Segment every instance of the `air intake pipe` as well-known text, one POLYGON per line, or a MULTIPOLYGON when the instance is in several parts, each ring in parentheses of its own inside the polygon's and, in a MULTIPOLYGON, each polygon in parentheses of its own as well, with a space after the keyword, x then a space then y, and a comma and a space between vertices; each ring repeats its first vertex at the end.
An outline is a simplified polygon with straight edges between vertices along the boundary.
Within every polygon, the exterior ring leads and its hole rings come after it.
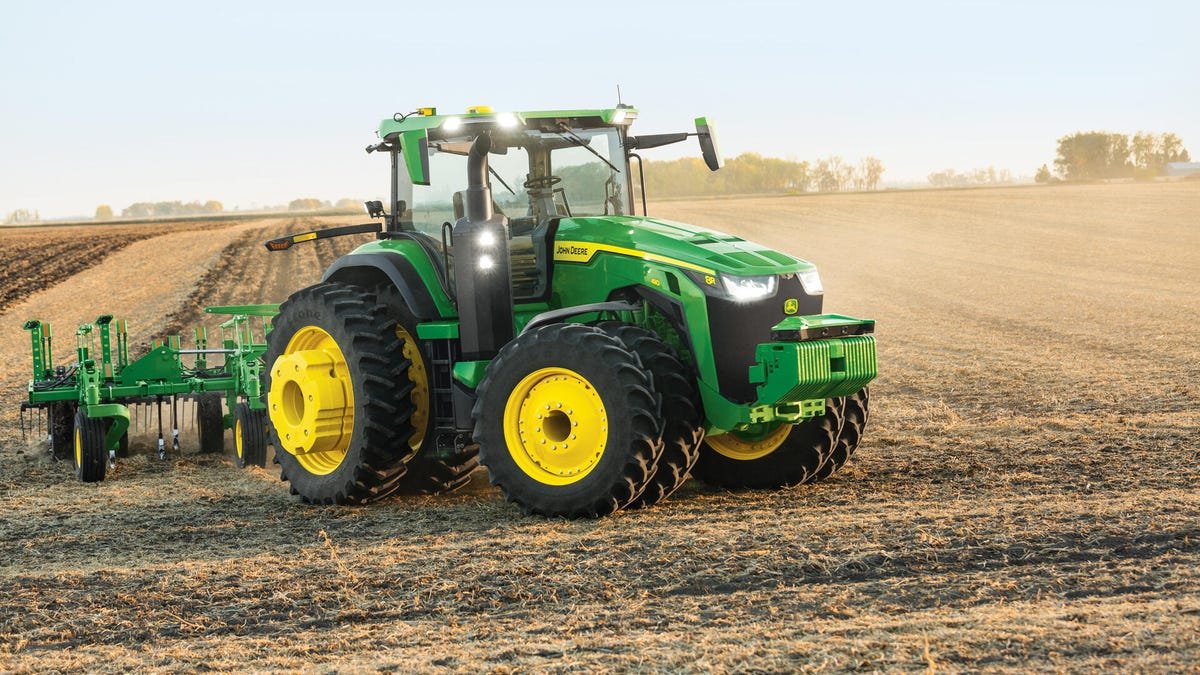
POLYGON ((489 174, 488 154, 491 147, 491 137, 487 131, 477 137, 471 147, 467 161, 468 185, 464 197, 464 217, 456 222, 453 229, 453 252, 455 285, 460 324, 460 337, 463 360, 484 360, 493 358, 514 336, 508 224, 507 218, 493 214, 489 174))

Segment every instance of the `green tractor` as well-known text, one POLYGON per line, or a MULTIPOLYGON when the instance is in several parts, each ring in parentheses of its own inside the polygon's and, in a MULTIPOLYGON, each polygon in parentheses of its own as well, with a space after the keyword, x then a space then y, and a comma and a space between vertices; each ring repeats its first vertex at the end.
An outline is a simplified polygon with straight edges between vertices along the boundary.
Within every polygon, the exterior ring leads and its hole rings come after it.
POLYGON ((823 479, 845 464, 859 443, 868 414, 868 384, 876 374, 873 321, 822 313, 822 286, 815 265, 729 234, 646 216, 644 182, 637 205, 630 162, 644 150, 697 137, 709 169, 722 167, 714 126, 700 117, 694 133, 631 135, 636 109, 621 105, 610 109, 496 113, 483 106, 450 116, 429 108, 383 120, 371 152, 387 153, 391 161, 391 201, 366 203, 374 223, 319 230, 268 242, 271 251, 330 236, 376 231, 377 239, 334 261, 318 284, 296 292, 279 308, 265 358, 266 401, 283 479, 306 501, 322 504, 362 504, 396 493, 436 493, 457 490, 481 464, 509 501, 545 516, 596 517, 627 507, 647 507, 665 499, 690 476, 725 488, 774 488, 823 479))

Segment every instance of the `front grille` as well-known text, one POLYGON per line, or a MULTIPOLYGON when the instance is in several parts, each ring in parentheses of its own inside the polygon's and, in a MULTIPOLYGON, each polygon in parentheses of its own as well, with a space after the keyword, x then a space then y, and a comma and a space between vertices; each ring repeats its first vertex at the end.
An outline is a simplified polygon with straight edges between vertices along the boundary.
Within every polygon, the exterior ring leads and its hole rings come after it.
POLYGON ((751 303, 740 303, 711 295, 707 297, 708 318, 720 393, 736 403, 747 403, 756 401, 756 386, 749 383, 748 368, 755 363, 755 348, 759 343, 772 341, 771 328, 788 316, 784 310, 785 300, 797 299, 799 315, 821 314, 823 296, 811 296, 806 294, 798 277, 794 275, 780 277, 775 296, 751 303))

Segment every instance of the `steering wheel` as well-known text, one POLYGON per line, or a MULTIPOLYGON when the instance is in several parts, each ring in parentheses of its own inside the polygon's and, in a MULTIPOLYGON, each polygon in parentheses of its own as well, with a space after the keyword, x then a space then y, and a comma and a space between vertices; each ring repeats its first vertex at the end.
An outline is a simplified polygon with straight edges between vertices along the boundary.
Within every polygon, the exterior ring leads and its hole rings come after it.
POLYGON ((524 189, 544 189, 549 188, 561 182, 561 177, 553 175, 537 177, 528 179, 523 184, 524 189))

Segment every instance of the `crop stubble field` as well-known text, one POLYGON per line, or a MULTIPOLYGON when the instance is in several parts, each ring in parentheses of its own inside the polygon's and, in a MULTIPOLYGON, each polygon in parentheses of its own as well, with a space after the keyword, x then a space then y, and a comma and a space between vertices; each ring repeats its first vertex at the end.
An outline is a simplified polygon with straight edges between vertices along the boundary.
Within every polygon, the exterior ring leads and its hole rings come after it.
POLYGON ((341 239, 268 255, 259 242, 305 225, 286 218, 158 229, 147 226, 98 227, 87 262, 28 264, 38 253, 28 232, 0 232, 0 248, 10 272, 0 296, 3 426, 0 480, 0 670, 242 669, 385 670, 811 670, 1200 669, 1200 327, 1200 183, 890 193, 658 203, 655 214, 737 233, 817 262, 826 285, 826 309, 877 318, 881 368, 866 439, 848 469, 825 483, 775 492, 727 493, 691 484, 661 507, 582 523, 523 517, 479 476, 453 496, 393 499, 367 508, 312 508, 290 498, 275 469, 238 471, 228 459, 187 455, 162 463, 142 455, 123 462, 104 484, 82 485, 17 434, 15 414, 28 368, 24 318, 54 319, 61 346, 69 348, 74 325, 102 309, 130 318, 134 339, 215 319, 198 314, 206 304, 281 300, 358 240, 341 239))

